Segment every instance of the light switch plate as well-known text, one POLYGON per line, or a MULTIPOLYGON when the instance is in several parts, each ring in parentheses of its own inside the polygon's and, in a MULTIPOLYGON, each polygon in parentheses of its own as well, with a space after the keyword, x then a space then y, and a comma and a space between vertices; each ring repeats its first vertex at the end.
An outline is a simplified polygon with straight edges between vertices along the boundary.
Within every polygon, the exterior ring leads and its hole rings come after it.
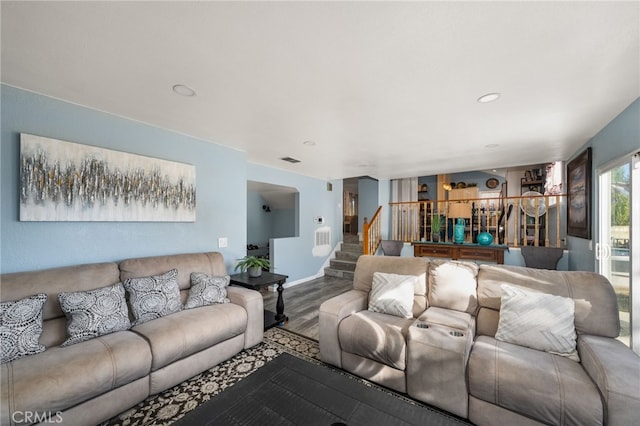
POLYGON ((224 248, 228 246, 228 238, 226 237, 222 237, 218 238, 218 247, 220 248, 224 248))

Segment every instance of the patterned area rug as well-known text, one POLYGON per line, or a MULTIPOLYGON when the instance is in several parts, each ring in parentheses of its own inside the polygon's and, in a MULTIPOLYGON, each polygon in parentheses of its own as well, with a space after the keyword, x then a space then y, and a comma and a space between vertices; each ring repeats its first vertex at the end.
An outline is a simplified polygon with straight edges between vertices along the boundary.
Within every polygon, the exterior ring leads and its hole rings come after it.
MULTIPOLYGON (((266 331, 262 343, 250 349, 241 352, 232 358, 176 386, 149 398, 128 410, 102 424, 102 426, 133 426, 170 425, 213 397, 224 391, 281 354, 288 353, 306 361, 333 368, 319 361, 319 347, 316 341, 279 328, 273 328, 266 331)), ((336 369, 340 373, 350 378, 360 381, 366 385, 429 410, 439 411, 399 394, 336 369)), ((462 424, 469 424, 445 413, 447 417, 462 424)))

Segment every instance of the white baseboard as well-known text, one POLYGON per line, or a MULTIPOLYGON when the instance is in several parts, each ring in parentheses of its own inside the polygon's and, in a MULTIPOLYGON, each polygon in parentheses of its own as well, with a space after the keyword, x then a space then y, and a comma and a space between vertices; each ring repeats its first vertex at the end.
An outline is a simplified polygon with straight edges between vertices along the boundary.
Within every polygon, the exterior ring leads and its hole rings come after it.
MULTIPOLYGON (((295 286, 324 276, 324 269, 330 265, 330 260, 335 258, 335 253, 342 243, 340 240, 334 247, 331 253, 327 257, 325 261, 317 273, 314 275, 306 277, 290 282, 283 284, 283 288, 287 288, 295 286)), ((273 285, 268 287, 269 291, 275 292, 277 289, 277 285, 273 285)))

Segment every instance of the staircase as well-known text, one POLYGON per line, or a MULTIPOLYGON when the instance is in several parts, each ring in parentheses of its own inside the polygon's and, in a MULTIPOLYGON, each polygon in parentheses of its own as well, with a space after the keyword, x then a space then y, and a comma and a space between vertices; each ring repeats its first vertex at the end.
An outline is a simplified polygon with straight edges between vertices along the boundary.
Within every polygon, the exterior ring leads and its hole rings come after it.
POLYGON ((331 259, 329 267, 325 268, 325 276, 330 276, 353 280, 355 268, 358 258, 362 255, 363 249, 362 244, 358 239, 358 235, 345 234, 341 245, 341 249, 335 252, 336 255, 336 259, 331 259))

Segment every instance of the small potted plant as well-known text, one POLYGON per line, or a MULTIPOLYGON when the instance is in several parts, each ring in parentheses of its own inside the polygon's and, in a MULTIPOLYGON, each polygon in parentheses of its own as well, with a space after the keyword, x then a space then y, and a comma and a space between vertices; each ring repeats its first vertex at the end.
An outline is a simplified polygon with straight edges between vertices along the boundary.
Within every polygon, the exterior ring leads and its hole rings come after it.
POLYGON ((234 270, 239 270, 243 272, 247 271, 250 277, 258 277, 262 275, 262 270, 270 268, 271 264, 269 259, 252 256, 246 256, 239 260, 234 270))
POLYGON ((435 242, 439 242, 440 233, 441 227, 441 216, 438 214, 436 214, 432 216, 431 226, 432 236, 432 241, 435 242))

